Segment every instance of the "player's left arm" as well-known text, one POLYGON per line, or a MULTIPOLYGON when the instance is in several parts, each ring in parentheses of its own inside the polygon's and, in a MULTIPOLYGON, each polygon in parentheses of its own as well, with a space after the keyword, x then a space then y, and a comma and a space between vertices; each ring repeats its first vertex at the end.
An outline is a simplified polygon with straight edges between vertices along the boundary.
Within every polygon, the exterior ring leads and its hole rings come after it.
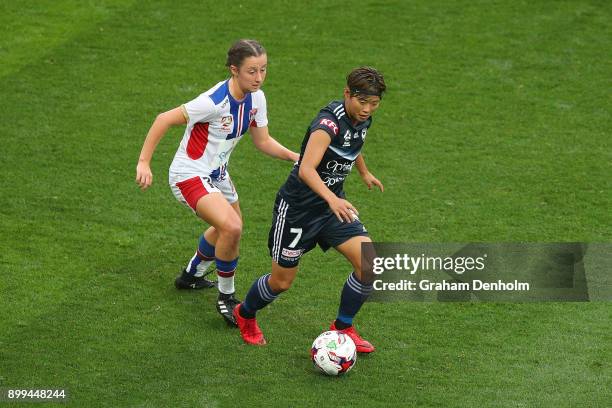
POLYGON ((378 187, 384 193, 384 187, 382 183, 369 171, 365 163, 364 156, 360 153, 356 159, 355 163, 358 171, 364 183, 371 191, 373 185, 378 187))
POLYGON ((253 142, 256 148, 262 152, 272 157, 295 162, 299 161, 299 154, 288 149, 281 144, 270 135, 267 126, 261 127, 256 127, 252 126, 249 130, 251 134, 253 142))

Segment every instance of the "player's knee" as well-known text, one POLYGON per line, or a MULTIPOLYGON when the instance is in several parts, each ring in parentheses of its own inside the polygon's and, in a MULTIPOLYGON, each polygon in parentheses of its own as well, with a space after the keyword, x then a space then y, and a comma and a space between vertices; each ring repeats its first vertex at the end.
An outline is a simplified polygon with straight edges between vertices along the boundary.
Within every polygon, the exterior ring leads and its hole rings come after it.
POLYGON ((224 235, 228 238, 236 240, 239 240, 242 232, 242 220, 237 215, 233 215, 226 220, 223 225, 218 227, 220 233, 224 235))
POLYGON ((284 273, 278 273, 273 267, 272 273, 268 282, 272 290, 277 293, 283 292, 288 290, 292 285, 293 281, 295 277, 295 272, 288 271, 284 271, 284 273))
POLYGON ((272 290, 277 293, 283 292, 289 290, 292 285, 293 279, 278 280, 274 280, 270 279, 269 284, 272 290))
POLYGON ((356 260, 355 259, 352 263, 353 269, 354 267, 355 273, 356 275, 361 276, 362 267, 362 263, 360 259, 356 260))

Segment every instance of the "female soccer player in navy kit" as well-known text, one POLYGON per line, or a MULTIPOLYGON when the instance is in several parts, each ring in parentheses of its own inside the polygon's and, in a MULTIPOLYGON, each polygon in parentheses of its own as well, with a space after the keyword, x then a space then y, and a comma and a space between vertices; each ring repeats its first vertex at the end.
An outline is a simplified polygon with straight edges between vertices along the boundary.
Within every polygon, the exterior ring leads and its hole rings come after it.
POLYGON ((318 244, 325 251, 332 246, 345 256, 353 268, 342 290, 337 318, 331 325, 331 329, 343 332, 354 340, 358 352, 367 353, 374 351, 374 347, 360 336, 353 326, 353 319, 372 290, 372 285, 361 276, 361 243, 371 241, 365 228, 359 219, 357 210, 345 197, 342 184, 355 164, 368 189, 375 185, 383 191, 383 184, 368 171, 361 150, 372 121, 371 116, 378 107, 386 87, 383 76, 371 67, 361 67, 352 71, 348 76, 343 100, 332 102, 322 109, 310 125, 303 140, 300 159, 279 191, 276 199, 268 245, 272 259, 271 273, 263 276, 255 281, 243 302, 235 308, 234 313, 243 339, 247 344, 264 345, 266 341, 255 319, 256 312, 270 303, 282 292, 289 289, 296 275, 300 257, 318 244))
POLYGON ((219 294, 216 308, 228 323, 236 324, 232 311, 239 302, 234 295, 234 273, 237 266, 242 225, 238 196, 227 170, 229 158, 234 148, 247 130, 251 133, 256 148, 269 156, 294 162, 298 160, 298 154, 287 149, 269 135, 265 95, 261 89, 266 76, 267 58, 265 49, 255 40, 238 40, 228 51, 226 64, 230 72, 230 78, 219 83, 193 100, 171 110, 158 115, 148 133, 141 151, 137 167, 136 181, 144 191, 150 186, 153 178, 150 165, 155 148, 170 126, 186 125, 184 135, 169 170, 169 180, 171 188, 177 200, 190 207, 195 214, 210 225, 200 238, 197 250, 175 283, 178 289, 198 289, 215 285, 204 277, 206 270, 212 262, 216 263, 219 294))

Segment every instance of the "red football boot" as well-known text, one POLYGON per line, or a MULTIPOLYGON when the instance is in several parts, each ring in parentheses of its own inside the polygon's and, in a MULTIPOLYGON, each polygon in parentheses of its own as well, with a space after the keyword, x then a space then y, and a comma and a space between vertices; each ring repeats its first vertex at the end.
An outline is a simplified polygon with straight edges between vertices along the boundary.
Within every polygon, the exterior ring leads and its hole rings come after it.
POLYGON ((375 351, 374 346, 370 343, 362 338, 357 332, 353 325, 347 328, 342 330, 336 328, 335 321, 330 325, 330 330, 335 330, 345 334, 351 338, 355 344, 357 352, 362 353, 370 353, 375 351))
POLYGON ((233 309, 233 315, 235 319, 239 329, 242 337, 245 343, 255 345, 265 345, 266 341, 260 328, 259 327, 255 318, 248 319, 240 316, 239 311, 243 303, 241 303, 233 309))

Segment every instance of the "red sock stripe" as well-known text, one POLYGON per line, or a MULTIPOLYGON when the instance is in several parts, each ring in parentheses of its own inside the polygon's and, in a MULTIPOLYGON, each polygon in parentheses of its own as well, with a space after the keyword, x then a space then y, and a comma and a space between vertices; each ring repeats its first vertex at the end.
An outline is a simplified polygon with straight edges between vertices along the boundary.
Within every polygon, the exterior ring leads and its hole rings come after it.
POLYGON ((203 254, 198 250, 197 249, 197 253, 198 257, 205 261, 211 261, 215 259, 214 257, 210 257, 203 254))
POLYGON ((217 275, 220 277, 226 278, 233 277, 235 272, 235 269, 231 271, 223 271, 217 270, 217 275))

